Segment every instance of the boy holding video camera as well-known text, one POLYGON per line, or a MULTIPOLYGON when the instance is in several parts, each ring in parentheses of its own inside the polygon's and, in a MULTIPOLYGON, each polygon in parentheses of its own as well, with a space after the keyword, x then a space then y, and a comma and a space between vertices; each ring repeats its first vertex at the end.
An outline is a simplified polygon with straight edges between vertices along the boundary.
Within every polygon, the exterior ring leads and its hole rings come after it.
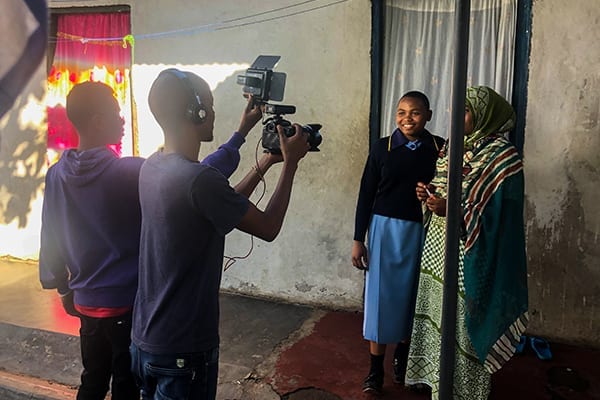
MULTIPOLYGON (((219 343, 219 290, 221 278, 225 235, 236 228, 267 241, 273 241, 280 231, 290 198, 293 181, 299 162, 309 149, 306 135, 299 125, 295 125, 296 134, 287 138, 279 127, 282 155, 265 154, 258 163, 235 188, 218 170, 198 162, 197 158, 201 143, 213 140, 214 115, 212 94, 205 80, 192 73, 171 69, 162 72, 153 83, 149 95, 150 109, 163 131, 165 142, 163 150, 155 153, 146 160, 141 168, 139 186, 142 218, 139 285, 134 307, 131 354, 134 372, 142 388, 142 398, 152 398, 157 391, 170 398, 215 399, 217 386, 219 343), (284 159, 278 183, 264 211, 260 210, 247 199, 269 166, 284 159)), ((241 129, 251 129, 261 118, 262 110, 250 99, 242 116, 241 129)))

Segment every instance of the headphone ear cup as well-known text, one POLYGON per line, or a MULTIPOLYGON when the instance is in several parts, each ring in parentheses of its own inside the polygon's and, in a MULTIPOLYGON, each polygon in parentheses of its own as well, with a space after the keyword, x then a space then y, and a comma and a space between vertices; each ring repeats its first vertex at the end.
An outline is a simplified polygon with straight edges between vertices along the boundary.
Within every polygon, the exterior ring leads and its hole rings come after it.
POLYGON ((186 113, 187 117, 193 122, 199 124, 204 122, 206 118, 207 114, 206 110, 202 104, 195 104, 191 103, 187 105, 186 113))

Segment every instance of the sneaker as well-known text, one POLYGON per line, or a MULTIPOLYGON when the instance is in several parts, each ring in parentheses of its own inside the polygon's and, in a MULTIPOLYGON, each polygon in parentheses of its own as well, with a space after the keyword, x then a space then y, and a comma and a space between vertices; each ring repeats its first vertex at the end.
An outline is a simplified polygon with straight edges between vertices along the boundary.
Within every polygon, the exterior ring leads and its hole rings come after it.
POLYGON ((397 358, 393 358, 393 370, 394 374, 393 379, 394 383, 403 385, 405 382, 406 367, 406 363, 402 363, 402 361, 397 358))
POLYGON ((363 392, 368 393, 380 394, 382 392, 383 382, 384 377, 382 373, 370 372, 368 376, 365 378, 362 389, 363 389, 363 392))

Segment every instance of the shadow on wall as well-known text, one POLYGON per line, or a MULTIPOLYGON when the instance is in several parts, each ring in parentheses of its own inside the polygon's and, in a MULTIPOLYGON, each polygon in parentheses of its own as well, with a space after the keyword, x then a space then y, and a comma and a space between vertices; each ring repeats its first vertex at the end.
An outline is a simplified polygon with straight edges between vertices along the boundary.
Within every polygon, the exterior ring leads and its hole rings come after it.
POLYGON ((5 225, 16 223, 18 228, 26 228, 29 224, 33 204, 43 188, 45 173, 47 168, 46 145, 46 134, 47 130, 45 106, 44 100, 45 94, 45 82, 42 74, 42 79, 33 78, 28 90, 25 90, 15 103, 11 111, 4 116, 0 123, 0 224, 5 225))
MULTIPOLYGON (((0 67, 0 224, 11 224, 15 221, 18 229, 28 226, 33 203, 42 184, 45 165, 45 109, 42 102, 45 92, 42 63, 47 45, 47 2, 20 2, 11 2, 3 8, 1 32, 3 39, 12 44, 3 49, 0 67)), ((6 239, 2 238, 2 246, 4 250, 6 239)))

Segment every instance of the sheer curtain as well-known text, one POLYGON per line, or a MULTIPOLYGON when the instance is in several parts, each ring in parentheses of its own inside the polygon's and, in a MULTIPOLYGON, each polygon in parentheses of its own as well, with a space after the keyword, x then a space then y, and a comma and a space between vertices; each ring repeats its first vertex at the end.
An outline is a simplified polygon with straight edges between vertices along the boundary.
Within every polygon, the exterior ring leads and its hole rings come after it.
MULTIPOLYGON (((411 90, 422 91, 429 97, 433 114, 432 120, 427 126, 431 132, 448 138, 450 122, 450 111, 453 56, 454 12, 455 0, 386 0, 385 14, 384 59, 381 110, 381 136, 388 136, 395 127, 395 114, 397 102, 402 94, 411 90)), ((471 7, 467 85, 486 85, 493 88, 510 101, 512 93, 517 5, 517 0, 471 0, 471 7)))

